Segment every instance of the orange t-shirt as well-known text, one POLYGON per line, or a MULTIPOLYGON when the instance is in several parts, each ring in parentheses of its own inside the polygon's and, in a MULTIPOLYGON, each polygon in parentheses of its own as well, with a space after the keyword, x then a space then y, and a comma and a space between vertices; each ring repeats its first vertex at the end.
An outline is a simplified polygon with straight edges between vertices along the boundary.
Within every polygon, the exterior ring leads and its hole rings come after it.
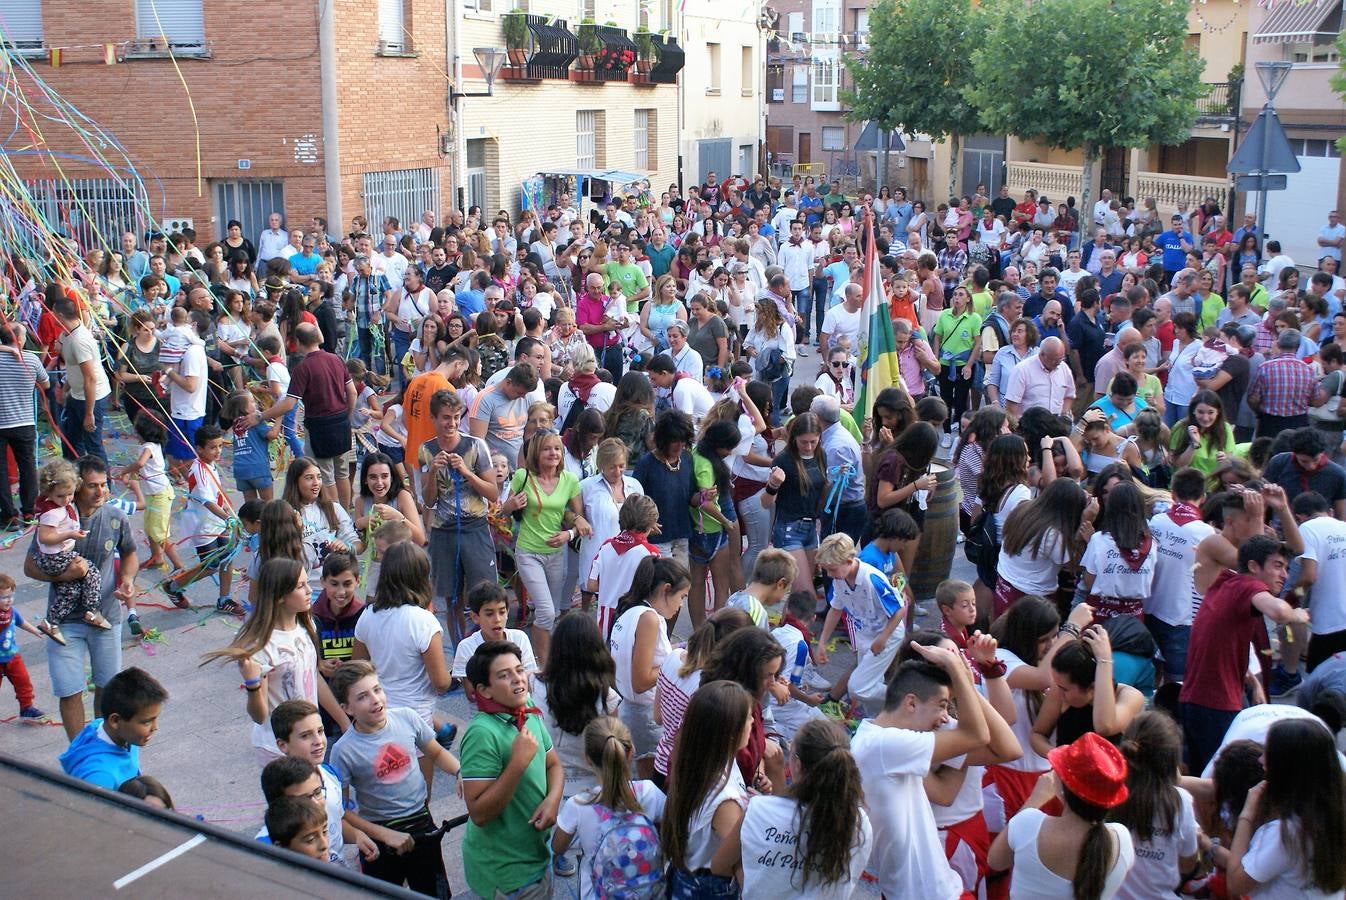
POLYGON ((890 312, 890 317, 894 322, 900 319, 904 319, 910 323, 913 330, 919 329, 920 325, 915 306, 914 299, 917 295, 909 289, 902 298, 896 298, 890 294, 889 298, 890 312))
POLYGON ((434 370, 417 376, 410 382, 403 396, 403 417, 407 438, 406 455, 413 466, 422 444, 435 436, 436 430, 430 410, 430 401, 434 394, 441 390, 452 390, 452 384, 440 373, 434 370))

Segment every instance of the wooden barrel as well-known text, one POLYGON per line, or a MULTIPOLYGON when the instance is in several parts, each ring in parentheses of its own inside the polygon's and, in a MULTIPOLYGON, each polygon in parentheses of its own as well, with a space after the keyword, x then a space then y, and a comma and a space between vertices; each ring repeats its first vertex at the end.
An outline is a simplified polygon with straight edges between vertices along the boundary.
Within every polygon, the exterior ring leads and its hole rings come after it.
POLYGON ((931 467, 931 473, 937 477, 937 486, 928 496, 925 520, 910 582, 913 591, 918 600, 933 599, 937 586, 949 577, 957 544, 958 522, 958 487, 954 468, 935 463, 931 467))

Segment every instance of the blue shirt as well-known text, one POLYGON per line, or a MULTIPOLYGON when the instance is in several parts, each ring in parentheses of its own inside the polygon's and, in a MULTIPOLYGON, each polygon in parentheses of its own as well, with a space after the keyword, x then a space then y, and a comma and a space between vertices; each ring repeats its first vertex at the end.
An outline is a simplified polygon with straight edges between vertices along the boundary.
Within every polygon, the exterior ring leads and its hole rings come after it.
POLYGON ((797 202, 797 207, 801 212, 805 213, 806 219, 806 224, 811 226, 815 222, 821 221, 822 217, 823 201, 821 197, 815 196, 811 198, 806 195, 799 195, 797 202))
POLYGON ((675 248, 667 242, 662 250, 656 248, 651 244, 646 244, 646 253, 651 265, 652 276, 656 279, 669 271, 676 254, 675 248))
POLYGON ((823 274, 831 279, 830 294, 828 304, 829 308, 841 301, 841 297, 845 287, 850 281, 850 269, 846 261, 842 260, 830 264, 823 269, 823 274))
POLYGON ((17 642, 17 630, 25 621, 16 607, 11 607, 9 621, 0 631, 0 663, 9 663, 20 653, 17 642))
POLYGON ((292 255, 289 260, 292 269, 295 274, 304 275, 314 275, 318 266, 322 262, 322 258, 317 252, 306 255, 301 252, 292 255))
POLYGON ((139 747, 133 744, 123 748, 104 739, 99 733, 105 721, 100 718, 85 726, 59 758, 62 768, 67 775, 113 791, 126 781, 136 777, 140 774, 139 757, 139 747))
POLYGON ((235 478, 253 480, 271 477, 271 462, 269 456, 269 443, 266 436, 269 427, 269 423, 259 423, 241 435, 233 433, 233 469, 235 478))
POLYGON ((466 316, 471 316, 483 311, 485 307, 484 292, 476 289, 470 289, 456 294, 455 299, 460 313, 466 316))
MULTIPOLYGON (((1115 431, 1124 427, 1134 421, 1135 415, 1148 406, 1139 395, 1133 400, 1135 413, 1129 413, 1119 409, 1113 404, 1109 396, 1105 394, 1094 402, 1091 407, 1101 409, 1107 417, 1111 429, 1115 431)), ((1107 390, 1107 385, 1096 385, 1096 390, 1107 390)))
POLYGON ((894 238, 902 239, 914 211, 912 203, 908 201, 899 205, 890 200, 888 209, 893 225, 894 238))
POLYGON ((1187 251, 1183 249, 1182 244, 1184 240, 1189 246, 1193 245, 1193 238, 1190 232, 1175 233, 1170 229, 1155 236, 1155 245, 1163 249, 1162 264, 1165 271, 1175 272, 1184 268, 1187 251))
POLYGON ((893 552, 888 552, 881 549, 876 542, 871 542, 862 548, 859 554, 859 559, 877 569, 890 579, 897 566, 897 554, 893 552))

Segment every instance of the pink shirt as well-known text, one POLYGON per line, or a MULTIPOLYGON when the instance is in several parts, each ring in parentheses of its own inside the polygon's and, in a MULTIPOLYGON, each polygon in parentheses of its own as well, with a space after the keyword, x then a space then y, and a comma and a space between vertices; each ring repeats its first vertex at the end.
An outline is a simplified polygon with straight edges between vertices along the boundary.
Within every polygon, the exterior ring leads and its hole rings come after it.
POLYGON ((1017 365, 1011 374, 1005 396, 1006 401, 1020 404, 1024 409, 1034 406, 1044 407, 1054 414, 1061 414, 1075 395, 1074 378, 1068 366, 1061 362, 1050 373, 1043 365, 1039 355, 1035 354, 1017 365))
MULTIPOLYGON (((578 298, 576 306, 576 321, 577 327, 585 325, 596 325, 601 323, 606 313, 608 300, 605 294, 595 298, 586 292, 578 298)), ((595 350, 600 351, 618 342, 619 332, 599 332, 585 335, 588 342, 595 350)))

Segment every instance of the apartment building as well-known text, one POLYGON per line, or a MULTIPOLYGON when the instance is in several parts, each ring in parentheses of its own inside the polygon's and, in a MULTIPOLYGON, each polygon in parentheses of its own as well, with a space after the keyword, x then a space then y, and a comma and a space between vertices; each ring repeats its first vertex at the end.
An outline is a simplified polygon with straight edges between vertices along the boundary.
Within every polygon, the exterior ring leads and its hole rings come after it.
POLYGON ((731 174, 750 176, 762 170, 762 152, 766 118, 763 78, 766 40, 759 1, 726 4, 720 0, 688 0, 682 7, 680 36, 687 55, 680 96, 682 175, 687 184, 703 184, 708 171, 715 171, 721 180, 731 174))

